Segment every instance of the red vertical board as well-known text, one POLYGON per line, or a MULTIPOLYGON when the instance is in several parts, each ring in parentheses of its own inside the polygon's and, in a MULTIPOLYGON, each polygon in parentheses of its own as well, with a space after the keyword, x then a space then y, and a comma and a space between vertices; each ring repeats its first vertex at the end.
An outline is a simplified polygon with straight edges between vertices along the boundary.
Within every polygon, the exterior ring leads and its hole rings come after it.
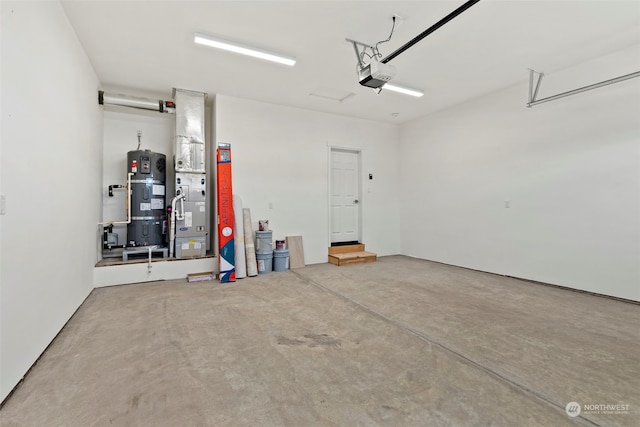
POLYGON ((219 263, 219 273, 220 281, 224 283, 235 281, 234 233, 234 220, 233 201, 232 180, 231 149, 230 144, 219 143, 217 150, 217 199, 218 221, 219 263))

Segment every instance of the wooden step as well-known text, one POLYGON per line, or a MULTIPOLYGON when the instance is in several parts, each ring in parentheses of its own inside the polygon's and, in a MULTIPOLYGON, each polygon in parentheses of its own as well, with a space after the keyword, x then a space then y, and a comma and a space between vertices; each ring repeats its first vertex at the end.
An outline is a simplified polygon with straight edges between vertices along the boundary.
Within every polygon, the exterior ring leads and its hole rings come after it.
POLYGON ((337 254, 353 252, 361 252, 365 251, 365 245, 363 244, 353 244, 355 245, 333 246, 328 248, 328 251, 329 255, 333 255, 337 254))
POLYGON ((375 262, 377 261, 377 254, 371 252, 363 251, 358 251, 354 252, 339 253, 329 254, 328 258, 328 262, 333 264, 339 266, 350 264, 362 263, 375 262))

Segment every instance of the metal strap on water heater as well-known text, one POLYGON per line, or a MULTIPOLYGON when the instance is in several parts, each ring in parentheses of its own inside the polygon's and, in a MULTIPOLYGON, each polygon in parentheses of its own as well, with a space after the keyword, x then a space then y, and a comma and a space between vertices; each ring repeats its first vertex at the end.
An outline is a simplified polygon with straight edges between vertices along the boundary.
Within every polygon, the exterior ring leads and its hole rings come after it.
POLYGON ((137 179, 135 180, 131 180, 131 183, 136 183, 149 184, 149 183, 153 184, 157 184, 164 185, 165 183, 165 181, 158 180, 152 179, 137 179))

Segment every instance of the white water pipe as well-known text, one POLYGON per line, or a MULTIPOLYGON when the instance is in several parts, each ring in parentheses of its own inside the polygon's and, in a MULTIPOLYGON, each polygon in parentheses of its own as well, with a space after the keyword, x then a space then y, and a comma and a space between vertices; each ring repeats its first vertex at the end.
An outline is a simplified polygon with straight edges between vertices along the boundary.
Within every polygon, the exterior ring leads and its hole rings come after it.
POLYGON ((182 192, 178 196, 171 198, 171 205, 172 209, 171 213, 170 230, 170 250, 169 257, 173 258, 174 254, 175 238, 175 227, 176 219, 180 220, 184 220, 184 195, 182 192), (181 204, 181 214, 180 212, 176 218, 176 206, 178 199, 181 204))
POLYGON ((109 225, 120 224, 131 224, 131 193, 132 195, 131 186, 131 177, 135 174, 130 172, 129 171, 127 178, 127 187, 126 185, 127 193, 126 203, 127 211, 127 221, 109 221, 97 223, 100 225, 104 225, 109 224, 109 225))

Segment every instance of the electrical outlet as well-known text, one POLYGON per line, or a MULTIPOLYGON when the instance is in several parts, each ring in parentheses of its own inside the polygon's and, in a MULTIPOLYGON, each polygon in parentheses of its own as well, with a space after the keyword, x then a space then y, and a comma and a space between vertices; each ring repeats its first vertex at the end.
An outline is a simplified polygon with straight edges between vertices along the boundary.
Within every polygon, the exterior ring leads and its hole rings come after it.
POLYGON ((269 202, 268 207, 269 209, 273 209, 273 203, 271 202, 269 202))
POLYGON ((5 215, 6 213, 6 200, 5 195, 0 195, 0 215, 5 215))

